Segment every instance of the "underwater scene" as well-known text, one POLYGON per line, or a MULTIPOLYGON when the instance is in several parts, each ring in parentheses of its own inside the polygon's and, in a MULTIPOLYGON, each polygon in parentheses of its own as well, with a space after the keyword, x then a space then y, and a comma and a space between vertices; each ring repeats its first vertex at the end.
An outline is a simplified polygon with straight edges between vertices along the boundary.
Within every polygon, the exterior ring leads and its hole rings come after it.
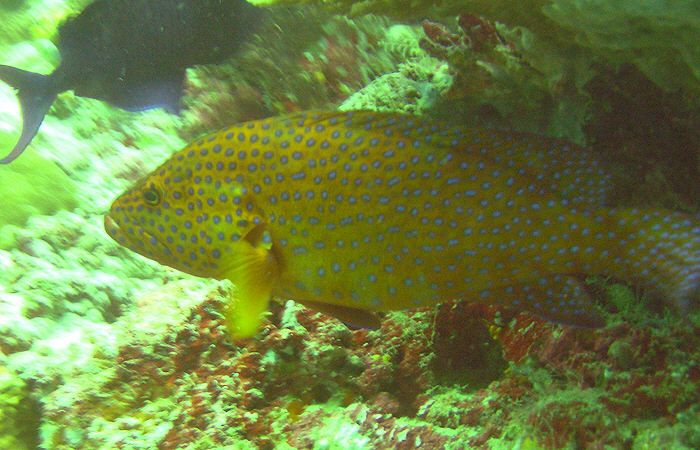
POLYGON ((700 0, 3 0, 0 9, 0 449, 698 449, 700 443, 700 0))

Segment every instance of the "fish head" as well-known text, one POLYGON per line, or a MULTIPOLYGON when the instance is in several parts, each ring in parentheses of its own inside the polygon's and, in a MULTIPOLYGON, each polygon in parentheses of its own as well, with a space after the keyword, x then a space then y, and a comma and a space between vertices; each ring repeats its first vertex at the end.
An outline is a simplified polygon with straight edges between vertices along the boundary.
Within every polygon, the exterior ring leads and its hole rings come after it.
POLYGON ((264 216, 251 189, 247 187, 244 175, 237 170, 235 165, 213 151, 215 145, 211 142, 205 149, 199 141, 192 144, 174 155, 162 165, 115 199, 104 219, 106 232, 120 244, 146 257, 168 266, 193 275, 214 278, 231 278, 230 273, 252 254, 260 254, 266 258, 272 245, 264 216))

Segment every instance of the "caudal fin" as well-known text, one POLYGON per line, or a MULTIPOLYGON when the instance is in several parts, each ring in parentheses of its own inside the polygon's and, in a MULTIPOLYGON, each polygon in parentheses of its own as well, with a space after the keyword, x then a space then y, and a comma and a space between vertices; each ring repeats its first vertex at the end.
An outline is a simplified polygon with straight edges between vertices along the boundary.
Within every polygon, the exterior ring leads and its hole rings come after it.
POLYGON ((30 72, 8 66, 0 65, 0 79, 16 89, 23 121, 22 130, 19 140, 11 152, 5 157, 0 160, 0 164, 10 163, 22 153, 36 134, 48 110, 56 97, 57 93, 51 86, 50 76, 30 72))
POLYGON ((628 252, 621 262, 632 270, 632 279, 643 285, 653 297, 682 310, 687 310, 700 299, 700 222, 694 217, 681 213, 657 209, 655 210, 619 210, 616 214, 618 222, 623 228, 633 230, 621 240, 628 252))

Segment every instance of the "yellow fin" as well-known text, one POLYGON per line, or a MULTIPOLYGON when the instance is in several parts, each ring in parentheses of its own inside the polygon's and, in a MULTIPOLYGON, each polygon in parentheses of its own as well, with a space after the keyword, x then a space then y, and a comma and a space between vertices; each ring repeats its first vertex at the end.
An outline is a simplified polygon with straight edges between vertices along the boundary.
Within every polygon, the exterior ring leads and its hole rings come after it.
POLYGON ((231 256, 231 262, 223 276, 233 282, 237 289, 237 293, 227 306, 224 313, 227 328, 233 339, 237 339, 251 337, 258 331, 263 315, 267 311, 272 289, 278 278, 280 267, 273 253, 268 246, 256 245, 246 240, 241 240, 231 256))

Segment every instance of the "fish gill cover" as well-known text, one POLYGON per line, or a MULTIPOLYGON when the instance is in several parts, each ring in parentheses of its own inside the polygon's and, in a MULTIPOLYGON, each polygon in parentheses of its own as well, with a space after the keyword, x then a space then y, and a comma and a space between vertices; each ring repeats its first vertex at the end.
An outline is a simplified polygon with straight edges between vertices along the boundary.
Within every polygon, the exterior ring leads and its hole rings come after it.
MULTIPOLYGON (((627 274, 612 271, 622 280, 592 277, 576 282, 595 303, 605 325, 596 329, 555 325, 528 313, 488 303, 456 303, 450 301, 408 311, 378 312, 379 329, 355 328, 282 297, 263 316, 260 331, 251 339, 231 340, 221 311, 230 300, 240 298, 238 288, 226 281, 190 277, 135 254, 107 237, 101 222, 112 201, 187 146, 180 164, 217 161, 203 150, 225 141, 231 128, 249 146, 260 125, 301 110, 384 110, 422 115, 419 121, 439 125, 441 129, 484 130, 484 124, 591 144, 586 150, 568 143, 568 153, 580 158, 552 158, 562 153, 563 141, 527 134, 537 148, 546 143, 554 153, 509 152, 481 135, 486 155, 465 155, 478 164, 515 165, 502 171, 488 189, 478 185, 475 190, 496 196, 495 184, 505 172, 523 168, 518 181, 538 172, 533 183, 548 193, 527 192, 521 199, 533 204, 533 195, 556 195, 599 214, 639 209, 683 211, 694 222, 699 198, 697 189, 698 105, 689 77, 680 77, 680 91, 655 75, 678 69, 673 49, 682 49, 693 11, 669 3, 664 21, 651 21, 648 31, 668 58, 644 58, 645 50, 610 52, 561 32, 543 32, 540 6, 564 5, 565 2, 440 2, 451 7, 446 15, 421 9, 425 2, 410 2, 413 20, 327 15, 320 9, 270 8, 271 17, 226 63, 187 69, 181 117, 157 109, 134 114, 68 93, 59 95, 29 151, 53 163, 54 170, 37 163, 33 175, 20 175, 38 196, 24 196, 11 184, 3 188, 3 210, 23 203, 52 204, 0 229, 0 443, 7 448, 112 448, 126 446, 173 448, 569 448, 599 446, 698 448, 698 309, 691 304, 683 316, 668 307, 666 294, 651 295, 643 271, 660 269, 642 259, 651 256, 636 248, 629 262, 640 265, 627 274), (580 181, 605 179, 605 195, 587 195, 580 181), (553 177, 563 166, 584 170, 585 177, 553 177), (43 185, 58 169, 71 181, 43 185), (199 135, 215 136, 212 142, 198 140, 199 135)), ((341 239, 348 250, 331 252, 307 243, 296 217, 329 221, 313 177, 331 175, 309 152, 319 152, 324 138, 332 143, 333 126, 321 131, 282 121, 306 141, 315 140, 299 161, 290 156, 286 165, 303 164, 304 179, 289 178, 289 201, 278 196, 276 206, 301 205, 294 200, 294 186, 312 191, 311 208, 282 213, 287 222, 271 226, 273 233, 241 224, 220 231, 240 236, 260 253, 270 252, 274 237, 287 239, 286 250, 270 260, 307 279, 305 289, 321 277, 333 282, 334 258, 352 256, 353 232, 366 232, 375 245, 376 227, 344 222, 341 239), (293 254, 294 247, 306 246, 307 253, 293 254)), ((48 40, 67 13, 65 2, 18 2, 0 12, 7 19, 0 36, 3 63, 45 74, 58 65, 60 53, 48 40)), ((20 123, 11 89, 0 86, 3 138, 10 149, 20 123)), ((264 185, 263 152, 231 155, 245 177, 261 176, 264 185)), ((360 212, 366 216, 379 214, 381 195, 396 209, 399 197, 385 193, 399 184, 363 186, 366 194, 378 200, 360 212)), ((626 20, 655 2, 626 2, 608 28, 612 35, 639 20, 626 20)), ((352 128, 350 138, 341 137, 353 153, 354 138, 370 151, 371 130, 352 128)), ((534 220, 530 208, 497 210, 494 196, 484 210, 534 220)), ((688 238, 661 229, 647 231, 650 244, 688 238)), ((423 140, 415 150, 423 155, 451 150, 423 140)), ((660 247, 659 252, 676 252, 662 271, 685 257, 682 248, 660 247)), ((358 326, 358 311, 328 311, 358 326)), ((591 266, 607 266, 601 242, 590 242, 599 256, 591 266)), ((424 160, 416 173, 428 199, 430 184, 419 175, 430 169, 424 160)), ((521 221, 512 233, 544 231, 521 221)), ((333 178, 343 190, 344 207, 351 187, 341 185, 343 168, 333 178)), ((569 2, 596 16, 595 3, 569 2)), ((73 16, 82 12, 88 2, 69 2, 73 16)), ((586 20, 574 24, 590 34, 595 30, 586 20)), ((254 206, 270 207, 270 197, 257 198, 254 206)), ((410 250, 426 241, 400 240, 410 250)), ((343 163, 360 168, 362 154, 343 163)), ((370 259, 358 276, 369 276, 370 259)), ((488 173, 474 168, 478 182, 488 173)), ((374 256, 393 259, 390 250, 374 256)), ((465 148, 483 149, 464 139, 465 148)), ((374 275, 391 276, 381 266, 374 275)), ((450 228, 449 221, 429 229, 450 228)))

